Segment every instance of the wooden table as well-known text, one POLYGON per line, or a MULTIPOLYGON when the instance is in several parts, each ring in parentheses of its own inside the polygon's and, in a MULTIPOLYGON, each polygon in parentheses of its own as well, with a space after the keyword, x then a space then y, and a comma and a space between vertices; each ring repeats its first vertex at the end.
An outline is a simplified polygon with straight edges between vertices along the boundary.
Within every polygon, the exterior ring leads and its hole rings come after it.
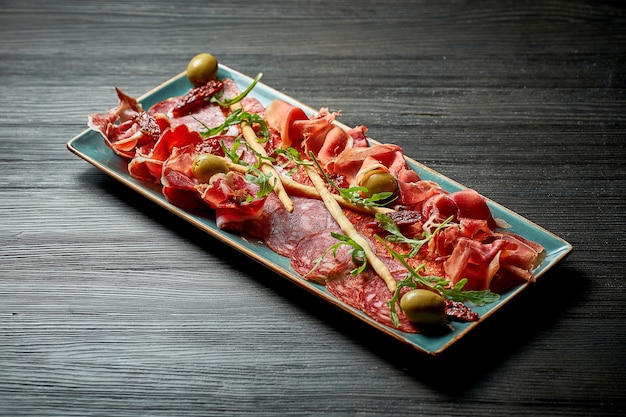
POLYGON ((476 2, 347 1, 214 2, 190 1, 60 2, 3 0, 0 4, 0 287, 0 414, 9 416, 314 415, 512 415, 588 416, 623 415, 626 404, 626 263, 625 258, 626 168, 626 10, 621 3, 608 1, 476 2), (66 150, 65 143, 86 128, 87 115, 116 105, 113 86, 137 96, 184 70, 189 57, 208 50, 224 63, 247 74, 264 73, 263 82, 312 106, 342 110, 341 121, 351 126, 365 123, 372 138, 401 145, 407 154, 547 228, 575 246, 572 254, 516 299, 439 357, 426 356, 372 329, 229 248, 116 182, 66 150))

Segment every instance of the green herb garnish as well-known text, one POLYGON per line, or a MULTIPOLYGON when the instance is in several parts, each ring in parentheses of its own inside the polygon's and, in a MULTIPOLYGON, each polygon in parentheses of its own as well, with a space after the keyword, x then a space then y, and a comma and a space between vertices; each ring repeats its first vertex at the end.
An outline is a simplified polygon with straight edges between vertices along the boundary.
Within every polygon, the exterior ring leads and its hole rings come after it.
POLYGON ((427 244, 440 230, 448 225, 452 220, 454 216, 451 216, 441 223, 437 227, 432 233, 425 229, 422 233, 423 238, 419 239, 409 238, 403 235, 396 223, 387 215, 383 213, 377 213, 375 216, 379 223, 380 227, 390 233, 386 238, 388 241, 398 243, 405 243, 410 245, 413 249, 407 254, 401 256, 408 257, 412 257, 416 255, 424 244, 427 244))
POLYGON ((328 249, 318 258, 314 262, 313 267, 305 276, 310 274, 317 268, 328 253, 332 252, 335 257, 338 249, 344 245, 352 246, 351 258, 353 262, 357 267, 350 271, 351 275, 356 275, 364 271, 368 266, 365 252, 361 246, 348 236, 334 232, 330 232, 331 236, 339 240, 339 242, 333 245, 328 249))
POLYGON ((259 190, 257 193, 256 198, 262 198, 266 196, 272 192, 274 187, 270 181, 274 178, 271 172, 265 173, 255 166, 247 165, 248 170, 244 176, 246 180, 250 182, 259 186, 259 190))
POLYGON ((222 101, 218 98, 220 97, 212 96, 209 102, 217 104, 222 107, 227 107, 240 101, 244 99, 250 91, 254 88, 261 78, 263 74, 259 72, 251 84, 241 93, 236 97, 231 99, 227 99, 222 101))
POLYGON ((291 147, 285 148, 278 148, 273 152, 278 155, 282 155, 287 161, 280 166, 284 169, 292 162, 295 166, 286 174, 293 175, 297 170, 300 165, 305 166, 311 166, 313 165, 311 161, 305 160, 302 159, 300 154, 295 148, 291 147))
POLYGON ((203 126, 206 130, 200 132, 201 136, 205 138, 221 134, 227 131, 229 127, 245 122, 252 126, 255 124, 259 125, 262 137, 257 137, 257 140, 262 143, 269 141, 269 130, 267 125, 263 118, 257 114, 249 113, 242 110, 244 109, 236 109, 228 115, 225 121, 221 124, 215 127, 211 128, 197 119, 203 126))
POLYGON ((424 263, 416 268, 414 268, 409 265, 406 260, 406 256, 400 254, 395 251, 379 236, 375 234, 375 238, 384 245, 393 258, 401 262, 408 271, 406 278, 398 282, 396 289, 392 298, 388 302, 390 309, 390 315, 396 328, 399 324, 396 309, 400 296, 400 292, 403 287, 409 287, 414 289, 418 286, 430 288, 438 292, 443 296, 454 301, 464 302, 468 301, 480 306, 496 301, 500 299, 500 295, 487 290, 481 291, 463 291, 463 287, 467 282, 467 278, 461 279, 454 287, 449 288, 449 282, 442 277, 432 276, 425 276, 420 273, 425 267, 424 263))
POLYGON ((248 202, 252 201, 255 198, 262 198, 272 192, 274 188, 271 182, 273 176, 271 172, 266 173, 261 170, 260 167, 263 160, 273 161, 273 159, 269 157, 265 157, 259 154, 248 146, 246 142, 241 142, 241 136, 237 136, 234 141, 231 149, 227 148, 223 141, 219 141, 225 156, 228 158, 234 163, 246 167, 246 173, 244 174, 244 178, 251 183, 255 184, 260 187, 256 197, 248 196, 248 202), (240 156, 237 152, 242 145, 255 154, 257 158, 257 163, 253 165, 242 161, 240 156))

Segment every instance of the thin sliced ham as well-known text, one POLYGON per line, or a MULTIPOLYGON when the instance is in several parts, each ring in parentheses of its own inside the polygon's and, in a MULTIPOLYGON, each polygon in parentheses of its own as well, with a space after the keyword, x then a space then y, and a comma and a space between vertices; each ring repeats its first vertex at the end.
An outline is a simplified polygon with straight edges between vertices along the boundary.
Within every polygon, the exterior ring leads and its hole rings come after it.
POLYGON ((286 148, 292 146, 293 142, 301 140, 300 132, 294 126, 294 122, 304 120, 308 120, 308 117, 302 109, 281 100, 273 100, 266 109, 265 116, 267 122, 269 126, 277 131, 281 138, 281 147, 286 148))
POLYGON ((482 220, 486 220, 489 226, 492 230, 496 229, 497 225, 488 206, 485 198, 475 191, 469 189, 452 193, 450 196, 457 206, 458 210, 458 218, 468 218, 482 220))
POLYGON ((453 286, 462 279, 467 277, 468 281, 464 288, 466 290, 486 290, 490 288, 491 281, 495 276, 500 266, 499 262, 500 258, 499 256, 504 246, 504 241, 499 240, 486 244, 462 237, 458 239, 450 257, 444 263, 444 269, 447 277, 453 286))
POLYGON ((163 164, 170 156, 175 148, 181 148, 189 145, 193 145, 203 142, 197 131, 190 131, 186 125, 180 125, 173 128, 169 128, 165 130, 153 147, 146 149, 142 148, 137 154, 129 163, 129 173, 139 179, 148 180, 145 176, 149 173, 152 177, 152 181, 157 182, 161 181, 163 164))
POLYGON ((229 230, 241 233, 248 232, 246 224, 262 216, 266 198, 256 198, 258 191, 258 186, 247 181, 241 173, 231 171, 225 174, 221 173, 213 175, 208 183, 197 184, 195 188, 206 205, 215 211, 217 227, 223 230, 229 230))
POLYGON ((281 134, 281 148, 293 147, 306 155, 312 152, 323 166, 331 162, 345 150, 353 147, 355 141, 361 146, 367 145, 365 135, 366 128, 362 127, 346 131, 334 123, 338 113, 330 111, 326 108, 321 108, 317 115, 309 118, 303 110, 281 100, 274 100, 266 110, 265 115, 269 126, 281 134))
POLYGON ((126 159, 134 158, 136 148, 155 143, 161 133, 169 124, 167 118, 161 115, 155 115, 144 112, 139 102, 116 88, 116 92, 118 96, 118 106, 107 111, 106 115, 98 114, 90 114, 88 118, 88 126, 92 129, 101 133, 107 146, 113 150, 116 154, 126 159))

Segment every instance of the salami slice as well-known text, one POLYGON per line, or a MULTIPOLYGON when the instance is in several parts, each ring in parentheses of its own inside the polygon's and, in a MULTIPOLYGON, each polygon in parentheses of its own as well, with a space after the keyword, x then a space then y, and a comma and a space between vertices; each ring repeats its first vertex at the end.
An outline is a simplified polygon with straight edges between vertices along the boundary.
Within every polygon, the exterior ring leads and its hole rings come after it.
POLYGON ((332 236, 329 230, 325 230, 317 233, 311 236, 300 240, 296 246, 291 256, 291 264, 295 271, 302 275, 305 279, 323 284, 326 281, 329 274, 335 267, 349 263, 351 264, 351 252, 352 248, 347 245, 341 245, 335 250, 329 250, 339 241, 332 236))
POLYGON ((371 280, 376 278, 375 274, 368 270, 354 276, 350 272, 353 268, 346 264, 343 264, 336 267, 329 273, 326 286, 327 290, 333 295, 348 305, 355 308, 359 309, 359 303, 360 295, 365 285, 371 280))
MULTIPOLYGON (((355 308, 360 308, 360 302, 364 288, 368 285, 370 281, 380 281, 384 286, 389 297, 392 297, 383 280, 379 278, 373 270, 367 269, 363 272, 353 276, 351 272, 354 268, 354 264, 350 262, 336 267, 329 273, 326 286, 329 292, 342 301, 355 308)), ((406 274, 406 269, 399 263, 389 258, 380 258, 388 267, 394 276, 398 275, 401 280, 406 274)))
POLYGON ((319 200, 299 197, 293 197, 294 210, 290 213, 284 208, 282 204, 274 194, 270 194, 265 204, 264 229, 263 237, 266 244, 270 249, 283 256, 290 257, 299 242, 322 231, 335 231, 341 234, 341 229, 329 213, 323 202, 319 200))
MULTIPOLYGON (((363 288, 360 294, 359 303, 359 307, 362 311, 375 320, 380 323, 404 332, 411 333, 419 333, 420 329, 417 325, 409 320, 399 308, 395 308, 399 322, 399 326, 395 327, 391 318, 388 302, 393 296, 382 279, 371 279, 363 288)), ((392 274, 397 281, 402 280, 406 275, 406 270, 398 269, 392 270, 392 274)))

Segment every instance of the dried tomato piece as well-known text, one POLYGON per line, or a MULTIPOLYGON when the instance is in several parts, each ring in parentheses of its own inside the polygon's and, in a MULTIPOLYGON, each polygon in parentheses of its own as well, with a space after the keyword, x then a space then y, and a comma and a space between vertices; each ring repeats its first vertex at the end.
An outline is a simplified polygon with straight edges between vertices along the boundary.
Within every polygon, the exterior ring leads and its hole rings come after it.
POLYGON ((466 322, 471 322, 479 320, 479 315, 461 302, 450 300, 446 300, 446 315, 449 320, 461 321, 466 322))
POLYGON ((210 98, 223 89, 223 82, 212 80, 206 84, 193 89, 179 99, 177 103, 172 110, 172 115, 175 117, 180 117, 188 115, 198 108, 204 106, 209 102, 210 98))

